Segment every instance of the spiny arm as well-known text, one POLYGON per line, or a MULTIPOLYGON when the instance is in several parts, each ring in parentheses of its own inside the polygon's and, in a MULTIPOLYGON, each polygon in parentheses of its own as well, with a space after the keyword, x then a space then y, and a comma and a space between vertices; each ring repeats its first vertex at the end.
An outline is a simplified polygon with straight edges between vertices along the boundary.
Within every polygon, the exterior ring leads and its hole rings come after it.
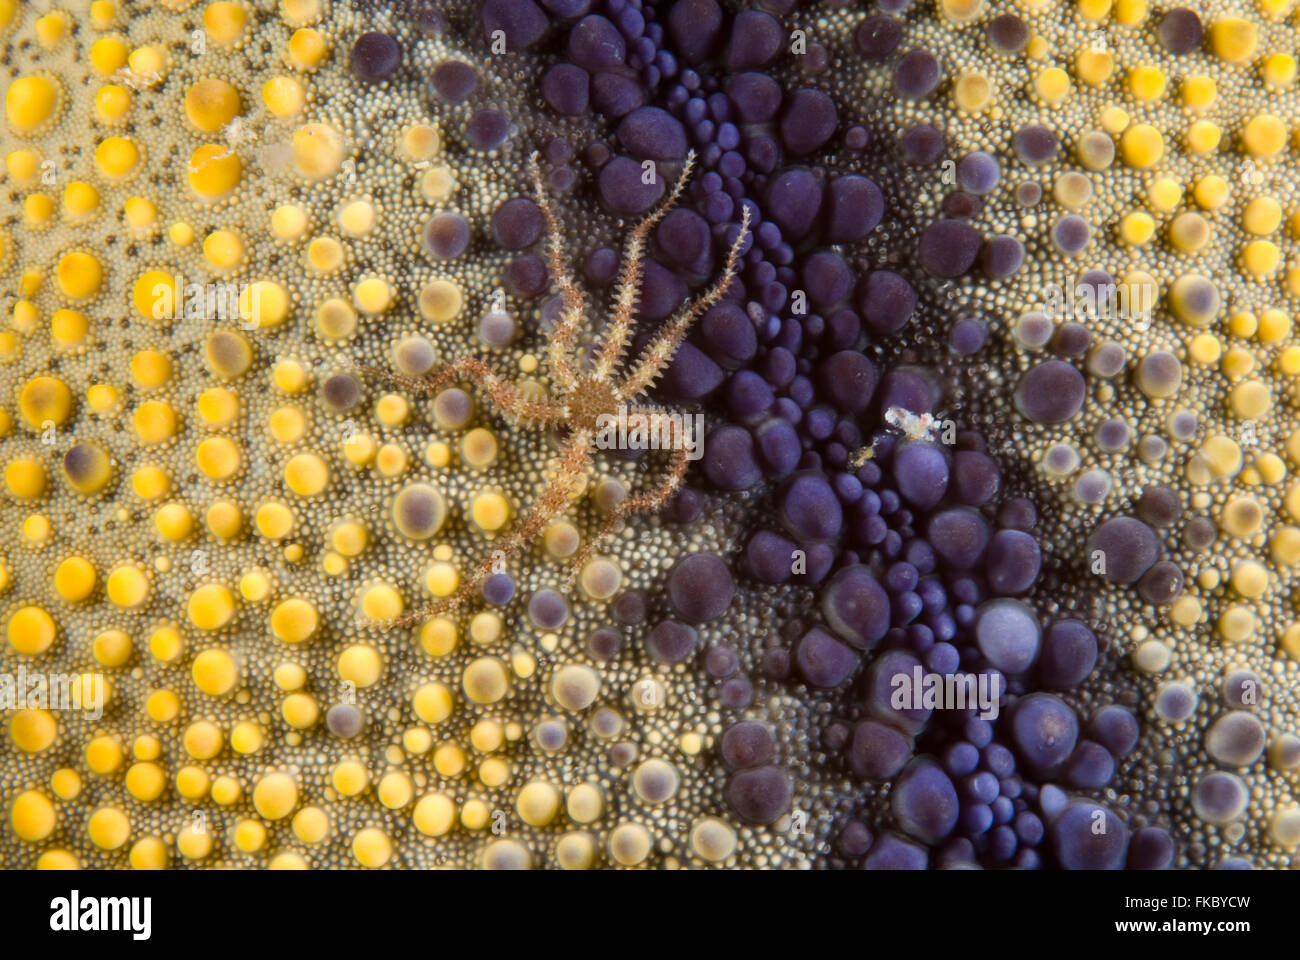
POLYGON ((593 553, 614 531, 620 522, 633 514, 658 510, 679 488, 689 465, 689 457, 685 447, 678 446, 673 449, 668 475, 651 491, 626 498, 611 511, 597 534, 586 542, 571 561, 566 585, 571 587, 581 573, 582 568, 593 553))
POLYGON ((596 359, 594 370, 597 377, 607 379, 620 361, 630 338, 632 323, 642 276, 646 242, 651 229, 675 204, 682 194, 693 169, 695 154, 691 151, 673 188, 655 210, 639 223, 630 236, 624 252, 617 295, 610 321, 603 335, 596 359))
POLYGON ((475 593, 495 570, 523 547, 536 540, 555 517, 564 511, 570 502, 570 490, 577 479, 585 472, 590 456, 593 435, 591 431, 575 431, 564 447, 559 473, 524 516, 503 536, 493 543, 490 552, 476 566, 472 575, 465 580, 453 596, 424 606, 386 624, 389 628, 408 626, 449 610, 458 608, 475 593))
POLYGON ((740 229, 728 252, 722 275, 706 292, 691 302, 661 329, 644 349, 635 366, 619 390, 620 400, 629 401, 644 393, 668 366, 694 322, 705 312, 722 298, 736 275, 742 248, 748 236, 750 217, 749 209, 746 205, 742 210, 740 229))
POLYGON ((562 231, 546 191, 538 162, 538 155, 535 151, 529 158, 530 175, 534 186, 535 200, 543 214, 547 225, 550 271, 559 290, 563 306, 548 346, 549 368, 564 391, 572 390, 577 383, 577 374, 572 359, 572 347, 582 320, 588 310, 584 296, 569 274, 566 262, 562 231))
POLYGON ((467 379, 477 385, 488 397, 494 407, 508 417, 525 423, 554 424, 563 422, 567 416, 565 409, 546 398, 529 396, 514 384, 500 377, 478 358, 467 356, 442 367, 432 378, 421 378, 405 376, 371 366, 354 365, 354 369, 365 376, 382 380, 416 395, 435 395, 450 384, 467 379))

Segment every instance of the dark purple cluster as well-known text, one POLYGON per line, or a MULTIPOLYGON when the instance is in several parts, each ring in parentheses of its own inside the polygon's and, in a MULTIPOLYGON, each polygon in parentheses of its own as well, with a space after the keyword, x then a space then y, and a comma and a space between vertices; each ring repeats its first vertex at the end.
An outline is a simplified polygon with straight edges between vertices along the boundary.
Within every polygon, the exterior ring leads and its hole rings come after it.
MULTIPOLYGON (((903 268, 866 268, 851 248, 881 223, 888 200, 870 176, 827 171, 814 158, 831 146, 864 152, 876 138, 862 126, 843 129, 837 105, 823 89, 765 72, 790 63, 790 35, 773 8, 731 11, 714 0, 484 0, 481 23, 490 40, 498 30, 513 52, 547 41, 563 54, 540 77, 540 96, 560 116, 596 113, 608 122, 612 137, 583 145, 559 138, 545 147, 550 189, 563 193, 577 182, 577 162, 587 167, 604 208, 619 217, 638 218, 661 200, 691 149, 698 159, 686 200, 657 225, 637 309, 648 326, 671 315, 717 268, 750 213, 738 284, 700 319, 659 386, 674 399, 707 403, 716 412, 697 476, 714 490, 766 497, 734 564, 707 552, 684 556, 667 576, 665 610, 634 589, 610 602, 610 623, 587 636, 587 651, 600 660, 616 658, 633 632, 651 659, 668 665, 701 658, 724 710, 744 711, 756 696, 736 648, 701 640, 732 604, 738 575, 761 583, 817 586, 815 610, 793 610, 761 666, 768 681, 798 681, 839 705, 822 734, 824 748, 862 782, 892 781, 885 821, 842 823, 834 844, 845 861, 877 870, 972 866, 1165 867, 1174 857, 1169 834, 1151 827, 1133 833, 1113 812, 1078 796, 1105 788, 1138 740, 1138 721, 1128 708, 1112 704, 1082 719, 1071 694, 1094 671, 1101 644, 1086 622, 1064 616, 1044 624, 1030 603, 1044 567, 1033 504, 1022 498, 1002 499, 1002 473, 981 435, 934 420, 944 399, 938 377, 919 365, 882 369, 867 353, 873 343, 903 332, 919 309, 918 280, 903 268), (996 713, 893 702, 899 675, 995 691, 996 713)), ((985 236, 973 223, 1004 174, 996 157, 977 150, 957 159, 942 218, 921 230, 914 262, 925 275, 950 280, 977 270, 997 280, 1020 270, 1026 250, 1014 236, 985 236)), ((720 738, 728 804, 745 823, 770 825, 790 810, 792 785, 767 726, 740 718, 720 738)), ((898 97, 925 100, 943 83, 944 65, 931 51, 907 46, 896 2, 863 19, 852 38, 859 56, 888 68, 898 97)), ((490 229, 498 245, 515 253, 505 283, 516 296, 537 296, 548 287, 546 264, 527 250, 541 238, 541 216, 532 200, 516 196, 498 207, 490 229)), ((1034 423, 1063 423, 1077 414, 1085 398, 1083 374, 1063 358, 1027 370, 1015 393, 1018 409, 1034 423)), ((1093 537, 1126 555, 1107 575, 1131 583, 1156 567, 1159 552, 1137 528, 1104 526, 1093 537)), ((897 155, 907 166, 935 166, 947 152, 942 132, 924 123, 902 132, 897 155)), ((1027 167, 1049 163, 1061 145, 1051 129, 1033 124, 1013 132, 1013 153, 1027 167)), ((1014 56, 1029 39, 1024 20, 1003 14, 987 27, 992 50, 1014 56)), ((436 93, 453 104, 473 96, 473 74, 444 63, 433 80, 436 93)), ((958 355, 974 355, 989 339, 983 321, 968 317, 952 325, 948 342, 958 355)), ((529 599, 528 616, 540 626, 561 624, 569 614, 561 596, 542 590, 529 599)), ((595 287, 618 276, 619 252, 604 247, 587 253, 583 273, 595 287)), ((688 487, 675 498, 668 515, 683 523, 699 515, 702 494, 688 487)), ((797 68, 815 79, 829 63, 828 52, 812 43, 797 68)), ((434 250, 458 246, 458 232, 441 223, 434 250)), ((1072 223, 1058 224, 1058 245, 1080 244, 1072 223)), ((1064 358, 1083 355, 1065 333, 1055 351, 1064 358)))

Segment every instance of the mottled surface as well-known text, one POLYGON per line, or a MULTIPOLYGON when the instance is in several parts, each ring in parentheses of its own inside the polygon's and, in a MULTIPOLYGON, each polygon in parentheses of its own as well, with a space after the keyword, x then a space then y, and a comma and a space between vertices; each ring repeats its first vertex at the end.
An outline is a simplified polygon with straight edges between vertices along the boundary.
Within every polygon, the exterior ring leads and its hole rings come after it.
POLYGON ((0 421, 5 507, 0 511, 1 673, 103 675, 111 692, 101 718, 75 709, 8 709, 0 763, 4 863, 18 867, 1001 867, 1043 868, 1288 867, 1300 839, 1293 576, 1300 540, 1292 310, 1299 293, 1294 15, 1285 1, 1215 20, 1138 1, 1006 4, 949 0, 866 11, 834 4, 489 0, 420 7, 320 2, 90 5, 88 12, 0 1, 6 115, 0 421), (665 412, 704 414, 704 451, 667 507, 624 524, 573 572, 611 511, 664 476, 667 456, 601 450, 578 484, 560 478, 563 431, 524 429, 471 380, 431 396, 422 388, 444 363, 472 354, 529 397, 563 397, 546 349, 563 308, 525 161, 536 150, 573 276, 589 293, 582 343, 599 343, 631 230, 676 180, 691 149, 697 172, 642 256, 636 349, 743 249, 740 277, 694 326, 652 394, 665 412), (453 596, 547 490, 572 500, 537 542, 500 560, 471 604, 399 624, 453 596), (917 671, 999 685, 999 715, 891 701, 891 679, 917 671))

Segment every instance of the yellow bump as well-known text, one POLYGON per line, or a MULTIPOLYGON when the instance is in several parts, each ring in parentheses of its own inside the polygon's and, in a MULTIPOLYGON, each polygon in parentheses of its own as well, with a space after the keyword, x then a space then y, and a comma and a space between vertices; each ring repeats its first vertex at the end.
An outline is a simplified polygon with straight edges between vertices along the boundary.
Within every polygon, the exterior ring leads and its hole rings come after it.
POLYGON ((148 45, 143 45, 131 51, 128 57, 127 64, 132 74, 145 86, 152 86, 164 78, 166 70, 166 62, 165 55, 159 47, 148 45))
POLYGON ((216 756, 221 750, 224 738, 218 727, 209 721, 199 721, 191 724, 185 731, 182 738, 184 747, 191 757, 198 760, 207 760, 216 756))
POLYGON ((1040 99, 1050 105, 1057 105, 1064 101, 1071 92, 1072 84, 1066 71, 1058 67, 1050 67, 1039 72, 1034 80, 1034 89, 1040 99))
POLYGON ((96 846, 106 850, 116 850, 125 844, 130 834, 130 822, 122 811, 114 807, 108 806, 95 811, 88 820, 86 827, 89 838, 96 846))
POLYGON ((1275 273, 1281 263, 1281 252, 1277 246, 1270 241, 1261 239, 1249 242, 1242 248, 1239 260, 1242 268, 1257 278, 1268 277, 1275 273))
POLYGON ((133 763, 128 769, 124 778, 127 789, 135 799, 147 803, 158 799, 162 794, 166 785, 166 779, 160 767, 151 762, 133 763))
POLYGON ((138 167, 140 160, 140 152, 135 143, 128 138, 117 136, 110 136, 99 143, 96 148, 94 157, 95 167, 102 176, 111 181, 122 180, 132 175, 138 167))
POLYGON ((238 670, 232 658, 223 649, 211 648, 200 653, 194 660, 191 670, 195 685, 205 694, 216 697, 224 695, 233 689, 238 679, 238 670))
POLYGON ((300 112, 305 102, 305 93, 301 84, 293 78, 284 76, 274 76, 263 85, 261 92, 262 99, 269 112, 281 119, 291 118, 300 112))
POLYGON ((114 124, 122 120, 130 109, 132 102, 132 93, 125 87, 112 83, 102 85, 97 91, 94 98, 94 107, 97 119, 106 124, 114 124))
POLYGON ((1121 135, 1120 142, 1121 153, 1126 163, 1138 169, 1148 169, 1159 162, 1164 152, 1163 138, 1158 130, 1150 124, 1140 123, 1130 127, 1121 135))
POLYGON ((275 607, 270 618, 271 629, 276 638, 287 643, 301 643, 313 637, 319 623, 319 616, 314 606, 304 599, 294 597, 284 600, 275 607))
POLYGON ((191 154, 187 169, 187 180, 192 190, 202 199, 209 202, 214 202, 226 196, 238 185, 242 172, 242 164, 237 154, 227 146, 215 144, 207 144, 199 147, 191 154))
POLYGON ((335 271, 342 265, 344 258, 344 250, 341 244, 335 239, 331 237, 317 237, 308 244, 305 254, 307 264, 316 273, 324 275, 335 271))
POLYGON ((211 852, 213 845, 212 837, 206 828, 190 822, 180 829, 177 834, 176 843, 178 851, 186 860, 201 860, 211 852))
POLYGON ((509 681, 505 666, 500 660, 492 657, 483 657, 472 662, 466 667, 462 676, 462 686, 467 696, 476 703, 485 704, 494 703, 502 699, 508 691, 509 681))
POLYGON ((412 820, 417 829, 427 836, 444 836, 454 825, 456 817, 456 806, 452 799, 441 793, 430 793, 422 797, 416 804, 412 814, 412 820))
POLYGON ((1255 116, 1246 123, 1241 132, 1242 145, 1251 156, 1266 160, 1275 157, 1286 146, 1287 130, 1285 122, 1273 113, 1262 113, 1255 116))
POLYGON ((1234 604, 1227 607, 1218 620, 1217 627, 1220 635, 1225 642, 1232 643, 1242 642, 1250 637, 1255 631, 1256 618, 1249 608, 1240 604, 1234 604))
POLYGON ((1260 341, 1266 343, 1280 343, 1289 338, 1292 328, 1292 322, 1290 316, 1283 310, 1276 308, 1269 308, 1261 311, 1257 336, 1260 341))
POLYGON ((353 287, 353 301, 358 310, 369 316, 376 316, 383 313, 391 306, 393 298, 393 291, 390 285, 384 279, 377 277, 365 277, 353 287))
POLYGON ((24 185, 34 180, 40 172, 41 160, 40 155, 33 150, 21 149, 9 152, 5 156, 5 164, 7 172, 16 185, 24 185))
POLYGON ((1078 52, 1075 62, 1075 72, 1082 82, 1093 87, 1100 87, 1104 85, 1113 73, 1115 64, 1113 56, 1106 51, 1083 48, 1078 52))
POLYGON ((111 668, 120 667, 126 664, 132 657, 134 650, 133 644, 128 635, 120 630, 110 629, 98 633, 92 643, 92 652, 95 658, 101 665, 111 668))
POLYGON ((1294 84, 1297 73, 1297 60, 1292 54, 1274 53, 1265 58, 1260 66, 1261 76, 1266 85, 1276 90, 1287 89, 1294 84))
POLYGON ((444 656, 454 650, 458 641, 457 627, 454 621, 445 617, 435 617, 427 622, 421 629, 420 636, 421 648, 430 655, 437 657, 444 656))
POLYGON ((321 842, 329 836, 330 826, 328 817, 321 808, 313 806, 301 808, 294 816, 291 822, 294 833, 304 843, 313 844, 321 842))
POLYGON ((433 754, 433 766, 437 773, 446 778, 453 778, 458 777, 463 773, 466 763, 466 758, 463 750, 454 743, 441 745, 433 754))
POLYGON ((33 229, 38 229, 46 225, 52 217, 54 212, 54 202, 49 196, 39 193, 34 193, 27 196, 23 202, 23 214, 25 224, 33 229))
POLYGON ((1121 221, 1119 228, 1120 239, 1126 244, 1133 246, 1140 246, 1149 242, 1155 234, 1155 220, 1149 215, 1138 210, 1127 214, 1121 221))
POLYGON ((1127 78, 1128 91, 1137 99, 1150 102, 1158 100, 1164 95, 1167 84, 1167 79, 1164 73, 1159 67, 1147 64, 1139 66, 1130 71, 1127 78))
POLYGON ((239 265, 244 255, 244 245, 240 237, 230 230, 215 230, 204 238, 202 249, 206 260, 217 270, 221 272, 228 271, 239 265))
POLYGON ((16 835, 24 841, 34 843, 43 840, 52 833, 56 825, 57 819, 54 807, 47 797, 37 791, 30 790, 22 792, 14 799, 10 814, 11 825, 16 835))
POLYGON ((146 701, 146 711, 152 720, 159 723, 166 723, 174 720, 179 713, 180 707, 180 700, 172 691, 160 690, 150 694, 146 701))
POLYGON ((1217 89, 1216 84, 1212 77, 1202 74, 1189 76, 1184 82, 1181 89, 1183 103, 1190 108, 1199 112, 1203 112, 1209 109, 1214 103, 1217 97, 1217 89))
POLYGON ((132 846, 129 856, 129 861, 133 870, 161 870, 167 867, 170 857, 167 847, 158 837, 145 837, 138 841, 132 846))
POLYGON ((355 760, 346 760, 336 765, 331 774, 331 783, 338 792, 345 796, 356 796, 365 790, 369 782, 369 776, 364 766, 355 760))
POLYGON ((206 6, 203 16, 204 28, 210 41, 218 46, 228 46, 240 38, 247 20, 247 15, 240 3, 230 0, 218 0, 206 6))
POLYGON ((1212 24, 1208 32, 1208 38, 1212 52, 1226 62, 1236 64, 1243 63, 1250 59, 1254 52, 1257 41, 1257 28, 1254 23, 1239 17, 1225 17, 1212 24))
POLYGON ((5 480, 7 488, 14 496, 25 499, 37 499, 44 494, 46 487, 46 475, 44 467, 39 461, 26 458, 17 458, 7 463, 5 469, 5 480))
POLYGON ((1216 124, 1207 120, 1196 120, 1188 128, 1186 138, 1187 145, 1192 152, 1201 155, 1208 155, 1217 149, 1222 139, 1222 129, 1216 124))
POLYGON ((362 199, 345 204, 338 214, 338 224, 345 233, 355 237, 365 236, 372 232, 376 224, 377 213, 374 206, 370 201, 362 199))
POLYGON ((444 720, 451 714, 454 704, 451 692, 445 685, 435 682, 423 684, 412 697, 412 706, 418 716, 426 723, 435 724, 444 720))
POLYGON ((62 214, 65 220, 72 222, 80 222, 87 219, 96 212, 99 204, 99 194, 93 185, 82 181, 73 181, 65 187, 62 198, 62 214))
POLYGON ((223 481, 228 480, 239 471, 242 461, 242 453, 237 443, 227 437, 210 437, 199 443, 195 450, 195 463, 203 474, 212 480, 223 481))
POLYGON ((33 25, 38 42, 45 50, 50 51, 56 48, 66 35, 68 30, 68 22, 65 15, 60 10, 38 18, 33 25))
POLYGON ((55 741, 58 731, 58 725, 53 715, 49 711, 42 709, 23 709, 15 712, 9 722, 9 732, 16 746, 21 750, 30 754, 38 753, 50 747, 55 741))
POLYGON ((413 792, 413 787, 410 778, 399 772, 390 772, 380 779, 376 793, 377 797, 382 805, 390 809, 402 809, 410 803, 413 792))
POLYGON ((239 309, 241 320, 259 328, 275 328, 282 324, 290 312, 291 302, 289 292, 276 281, 258 280, 241 287, 239 299, 239 309))
POLYGON ((54 579, 55 590, 64 600, 70 603, 80 602, 90 596, 96 584, 97 576, 94 566, 84 557, 75 555, 63 560, 55 570, 54 579))
POLYGON ((129 563, 120 565, 111 570, 106 580, 106 593, 110 601, 119 607, 134 608, 141 606, 149 596, 150 584, 144 573, 139 567, 129 563))
POLYGON ((304 178, 311 182, 326 179, 337 173, 343 162, 343 144, 341 138, 332 128, 320 123, 311 123, 298 127, 293 133, 291 139, 291 151, 294 168, 304 178))
POLYGON ((417 124, 403 129, 401 136, 401 146, 410 159, 417 161, 422 161, 431 159, 441 151, 442 145, 441 136, 435 128, 426 124, 417 124))
POLYGON ((1266 236, 1273 233, 1280 226, 1282 218, 1282 207, 1275 198, 1267 196, 1259 196, 1251 199, 1242 214, 1242 225, 1248 231, 1259 236, 1266 236))
POLYGON ((138 497, 147 500, 154 500, 166 493, 170 487, 170 480, 166 472, 156 466, 143 466, 132 475, 132 487, 138 497))
POLYGON ((254 853, 262 849, 265 843, 267 834, 264 826, 256 820, 247 819, 241 821, 236 825, 232 834, 232 839, 237 848, 246 853, 254 853))
POLYGON ((134 283, 132 293, 132 302, 138 314, 145 319, 155 321, 169 320, 175 318, 181 305, 181 291, 178 277, 161 270, 154 269, 145 271, 134 283))
POLYGON ((549 782, 536 780, 525 785, 516 796, 516 811, 524 822, 535 827, 545 826, 553 820, 559 811, 561 803, 559 792, 549 782))
POLYGON ((329 469, 323 460, 315 454, 300 454, 287 461, 284 470, 284 482, 296 494, 303 497, 314 497, 324 491, 329 481, 329 469))
POLYGON ((480 529, 487 532, 494 532, 501 529, 509 519, 510 513, 509 503, 502 495, 493 491, 487 491, 476 496, 471 503, 471 517, 476 526, 480 529))
POLYGON ((282 716, 292 726, 298 729, 308 729, 317 722, 319 715, 319 708, 316 702, 311 696, 300 693, 293 693, 286 697, 282 704, 282 716))
POLYGON ((379 679, 383 671, 383 661, 376 649, 368 644, 352 644, 340 654, 337 664, 337 672, 340 679, 352 683, 358 688, 370 687, 379 679))
POLYGON ((446 201, 457 189, 458 184, 450 169, 442 163, 428 169, 421 176, 419 180, 419 189, 422 196, 430 202, 439 203, 446 201))
MULTIPOLYGON (((219 776, 212 782, 211 795, 213 800, 223 806, 230 806, 237 802, 242 795, 242 789, 238 781, 229 776, 219 776)), ((242 727, 247 728, 247 723, 236 727, 236 732, 242 727)), ((234 737, 232 731, 232 748, 234 745, 234 737)))
POLYGON ((60 92, 56 82, 42 74, 16 78, 9 86, 5 95, 6 114, 11 129, 21 135, 33 134, 49 122, 59 108, 60 92))
POLYGON ((353 839, 352 850, 355 858, 361 865, 371 868, 378 868, 387 864, 392 855, 392 843, 388 836, 382 831, 376 828, 367 828, 358 832, 353 839))
POLYGON ((206 78, 190 86, 185 95, 185 109, 188 120, 198 130, 205 133, 215 133, 230 123, 241 111, 241 102, 239 94, 235 87, 223 80, 215 78, 206 78))
POLYGON ((272 378, 276 387, 283 392, 291 394, 300 392, 307 384, 307 374, 303 366, 295 360, 284 360, 276 364, 272 371, 272 378))
POLYGON ((325 39, 321 33, 313 29, 303 28, 294 32, 289 41, 288 50, 290 61, 297 67, 304 70, 313 70, 323 62, 329 52, 325 39))
POLYGON ((357 314, 348 302, 340 298, 331 298, 324 301, 318 306, 315 318, 315 328, 325 340, 343 340, 351 336, 357 329, 357 314))
POLYGON ((1262 565, 1253 561, 1243 561, 1233 568, 1230 578, 1230 583, 1233 589, 1240 595, 1248 599, 1256 599, 1260 597, 1267 591, 1269 580, 1267 571, 1262 565))
POLYGON ((53 791, 61 800, 72 800, 80 795, 82 787, 81 777, 76 771, 70 768, 64 767, 54 772, 51 776, 50 784, 53 791))
POLYGON ((218 583, 208 583, 199 587, 190 595, 187 605, 187 610, 190 621, 198 628, 207 631, 217 631, 229 622, 235 613, 235 600, 229 589, 218 583))
POLYGON ((253 804, 258 813, 265 818, 273 821, 282 819, 292 813, 298 802, 298 790, 296 782, 287 773, 275 772, 262 777, 255 786, 252 795, 253 804))
POLYGON ((99 291, 103 278, 103 271, 99 262, 92 254, 81 251, 71 251, 61 258, 56 269, 56 277, 59 288, 66 295, 74 299, 83 299, 94 295, 99 291))

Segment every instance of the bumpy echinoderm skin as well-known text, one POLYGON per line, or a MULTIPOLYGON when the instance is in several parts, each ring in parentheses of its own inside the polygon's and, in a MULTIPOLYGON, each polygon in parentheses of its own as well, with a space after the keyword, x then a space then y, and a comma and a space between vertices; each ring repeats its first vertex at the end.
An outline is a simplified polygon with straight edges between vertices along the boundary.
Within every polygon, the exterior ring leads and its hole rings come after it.
POLYGON ((431 5, 213 1, 45 9, 5 0, 4 159, 10 209, 0 234, 6 321, 0 336, 0 538, 5 732, 0 763, 4 864, 16 867, 867 867, 1288 867, 1300 838, 1292 570, 1300 555, 1300 438, 1294 416, 1296 259, 1294 11, 1272 0, 1232 15, 1143 2, 882 2, 872 12, 834 4, 490 0, 431 5), (654 450, 563 457, 573 423, 543 432, 502 413, 548 409, 570 390, 550 359, 557 341, 601 370, 602 342, 657 358, 643 381, 656 412, 704 415, 708 430, 698 465, 654 450), (667 469, 675 494, 648 512, 628 509, 667 469), (703 295, 686 338, 653 339, 703 295), (954 707, 943 687, 995 695, 954 707), (570 256, 547 256, 549 215, 570 256))

